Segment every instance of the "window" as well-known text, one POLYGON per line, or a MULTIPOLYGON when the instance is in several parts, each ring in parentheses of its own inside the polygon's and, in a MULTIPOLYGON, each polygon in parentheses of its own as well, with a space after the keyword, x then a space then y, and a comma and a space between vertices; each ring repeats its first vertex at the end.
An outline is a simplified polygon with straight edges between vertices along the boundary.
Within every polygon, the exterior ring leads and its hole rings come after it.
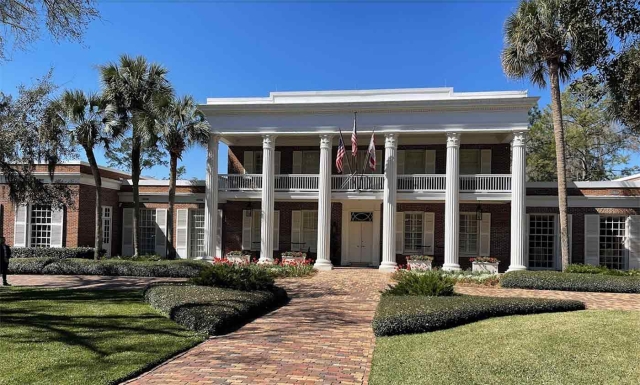
POLYGON ((318 151, 302 151, 302 174, 319 174, 319 170, 320 152, 318 151))
POLYGON ((205 237, 205 213, 204 209, 191 209, 189 211, 190 219, 189 217, 190 235, 190 247, 189 258, 195 258, 206 256, 205 237))
POLYGON ((156 209, 140 209, 140 215, 139 226, 140 230, 139 251, 141 255, 155 254, 156 219, 156 209))
POLYGON ((460 215, 460 234, 459 247, 460 253, 467 254, 478 254, 478 229, 479 231, 478 221, 476 218, 476 213, 464 213, 460 215))
POLYGON ((476 149, 461 149, 460 152, 460 175, 468 175, 479 174, 481 171, 481 154, 480 150, 476 149))
POLYGON ((52 213, 51 205, 31 205, 31 215, 30 226, 31 230, 30 243, 30 247, 43 247, 48 248, 51 244, 51 235, 52 213))
POLYGON ((419 212, 420 213, 405 213, 404 230, 404 250, 408 253, 422 253, 423 239, 423 213, 419 212))
POLYGON ((351 222, 372 222, 373 220, 373 213, 371 212, 352 212, 351 215, 351 222))
POLYGON ((305 251, 309 250, 315 252, 317 248, 318 222, 318 216, 317 211, 307 210, 309 211, 302 211, 302 241, 304 244, 302 248, 304 252, 305 251))
POLYGON ((110 244, 111 228, 111 207, 103 207, 103 243, 108 244, 110 244))
POLYGON ((620 216, 600 216, 600 236, 599 240, 600 254, 600 264, 612 269, 626 269, 626 249, 625 245, 626 225, 626 217, 620 216))
POLYGON ((405 150, 404 174, 425 174, 425 150, 405 150))
POLYGON ((259 151, 255 151, 253 154, 254 157, 253 162, 253 173, 257 174, 261 174, 262 173, 263 163, 263 152, 259 151))
MULTIPOLYGON (((368 150, 358 150, 355 163, 357 171, 366 174, 381 174, 383 169, 384 161, 381 150, 376 150, 376 170, 372 171, 369 167, 368 162, 368 150)), ((345 158, 345 164, 344 166, 346 169, 345 173, 348 173, 349 167, 346 163, 347 161, 345 158)), ((350 156, 350 152, 349 150, 345 156, 350 156)))
POLYGON ((551 269, 554 268, 555 240, 556 239, 555 226, 556 220, 555 215, 537 215, 531 214, 529 217, 529 268, 551 269))
POLYGON ((255 250, 259 251, 261 247, 261 210, 253 210, 251 219, 252 223, 251 236, 251 250, 255 250))

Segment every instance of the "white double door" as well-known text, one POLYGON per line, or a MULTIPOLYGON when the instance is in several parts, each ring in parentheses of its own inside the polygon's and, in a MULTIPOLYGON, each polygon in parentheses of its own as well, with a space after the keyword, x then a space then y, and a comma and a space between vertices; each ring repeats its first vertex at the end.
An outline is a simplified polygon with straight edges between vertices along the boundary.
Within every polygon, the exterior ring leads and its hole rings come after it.
POLYGON ((351 212, 349 224, 349 252, 348 257, 350 263, 372 263, 373 245, 373 212, 351 212))

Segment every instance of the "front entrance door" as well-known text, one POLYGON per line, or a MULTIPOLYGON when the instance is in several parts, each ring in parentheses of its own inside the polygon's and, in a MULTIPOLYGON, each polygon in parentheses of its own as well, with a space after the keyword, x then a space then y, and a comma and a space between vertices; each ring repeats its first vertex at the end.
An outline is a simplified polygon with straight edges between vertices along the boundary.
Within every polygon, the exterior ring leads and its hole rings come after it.
POLYGON ((351 218, 349 224, 349 262, 358 264, 369 263, 372 261, 373 234, 373 212, 351 212, 351 218))

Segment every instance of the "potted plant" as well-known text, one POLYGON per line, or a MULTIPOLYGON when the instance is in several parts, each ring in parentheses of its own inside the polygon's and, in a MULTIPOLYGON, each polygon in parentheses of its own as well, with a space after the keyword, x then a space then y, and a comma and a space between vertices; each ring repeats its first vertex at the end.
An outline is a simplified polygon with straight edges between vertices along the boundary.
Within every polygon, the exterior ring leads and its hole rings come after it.
POLYGON ((295 251, 286 251, 281 254, 282 262, 303 262, 307 259, 307 254, 303 252, 295 251))
POLYGON ((241 250, 234 250, 236 251, 231 251, 226 254, 225 257, 228 261, 235 263, 250 263, 251 259, 251 255, 249 252, 241 250))
POLYGON ((472 263, 472 271, 477 272, 482 272, 494 274, 498 274, 499 259, 492 257, 477 257, 469 259, 472 263))
POLYGON ((409 265, 410 270, 431 270, 432 266, 433 257, 425 255, 408 255, 406 256, 408 267, 409 265))

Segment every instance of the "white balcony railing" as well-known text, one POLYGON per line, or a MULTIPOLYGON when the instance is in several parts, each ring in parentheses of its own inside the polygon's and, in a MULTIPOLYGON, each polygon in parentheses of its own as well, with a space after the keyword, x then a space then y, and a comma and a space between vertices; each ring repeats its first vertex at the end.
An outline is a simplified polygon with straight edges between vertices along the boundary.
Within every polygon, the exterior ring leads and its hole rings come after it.
POLYGON ((397 187, 398 191, 444 191, 446 184, 446 175, 438 174, 432 174, 430 175, 399 175, 397 181, 397 187))
POLYGON ((384 176, 380 174, 372 174, 370 175, 332 175, 331 182, 331 187, 333 191, 381 191, 384 187, 384 176))
POLYGON ((460 191, 471 192, 507 192, 511 190, 511 175, 505 174, 502 175, 498 174, 478 174, 476 175, 464 175, 460 176, 460 191))
POLYGON ((274 191, 318 191, 318 184, 319 176, 316 174, 311 175, 299 174, 295 174, 291 175, 275 175, 275 184, 274 191))
POLYGON ((226 191, 260 190, 262 187, 262 174, 221 174, 218 179, 219 180, 218 185, 219 190, 226 191))

